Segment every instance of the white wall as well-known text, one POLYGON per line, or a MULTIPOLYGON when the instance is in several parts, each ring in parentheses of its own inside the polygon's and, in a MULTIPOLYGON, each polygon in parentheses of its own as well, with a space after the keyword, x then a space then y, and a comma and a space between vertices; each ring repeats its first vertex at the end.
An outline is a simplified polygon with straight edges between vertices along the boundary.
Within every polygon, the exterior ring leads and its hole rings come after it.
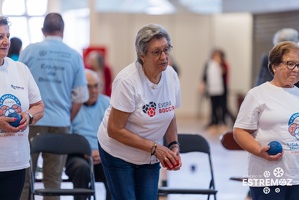
POLYGON ((252 18, 250 14, 243 13, 237 14, 206 15, 190 14, 180 14, 156 16, 139 14, 91 13, 90 29, 91 45, 99 45, 107 47, 108 53, 107 61, 112 66, 114 75, 127 65, 136 60, 134 45, 135 36, 138 30, 144 25, 150 23, 157 23, 163 25, 169 32, 171 36, 174 48, 172 53, 179 66, 181 75, 180 75, 182 94, 182 107, 177 110, 177 114, 181 116, 192 117, 200 115, 207 115, 209 110, 207 101, 203 101, 198 94, 198 88, 199 80, 202 74, 204 64, 209 55, 211 48, 215 46, 223 48, 226 53, 228 61, 231 66, 230 79, 231 91, 230 102, 233 110, 236 106, 236 93, 246 93, 250 86, 251 80, 250 80, 252 40, 252 18))
POLYGON ((231 108, 236 114, 237 110, 237 106, 236 105, 238 100, 237 98, 238 94, 244 95, 248 90, 251 86, 252 54, 252 24, 253 24, 251 15, 246 13, 240 13, 236 14, 229 14, 213 15, 213 28, 214 36, 212 40, 212 45, 219 46, 224 49, 228 61, 230 65, 230 74, 229 78, 230 84, 230 95, 229 99, 231 108))

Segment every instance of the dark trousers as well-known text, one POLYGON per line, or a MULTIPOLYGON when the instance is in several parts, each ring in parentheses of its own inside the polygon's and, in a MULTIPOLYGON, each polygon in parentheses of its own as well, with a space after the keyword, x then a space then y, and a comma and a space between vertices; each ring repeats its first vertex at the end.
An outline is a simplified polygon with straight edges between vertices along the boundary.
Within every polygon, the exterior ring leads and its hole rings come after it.
MULTIPOLYGON (((66 163, 66 168, 65 172, 72 182, 74 186, 74 188, 88 188, 90 177, 90 172, 89 168, 88 161, 81 156, 77 155, 68 155, 68 157, 66 163)), ((103 170, 101 163, 100 164, 94 165, 95 181, 98 182, 103 182, 106 190, 106 200, 111 200, 110 190, 109 190, 106 179, 103 170)), ((87 197, 83 196, 77 196, 73 198, 75 199, 73 200, 86 200, 87 197)))
POLYGON ((22 192, 25 180, 26 169, 20 169, 22 170, 8 171, 4 172, 0 172, 0 199, 11 200, 19 200, 22 192))
POLYGON ((253 200, 295 200, 299 199, 299 185, 285 186, 277 185, 279 186, 260 187, 250 187, 250 192, 252 199, 253 200))
POLYGON ((216 125, 220 123, 224 123, 225 121, 225 114, 223 110, 223 96, 221 95, 217 96, 210 96, 211 104, 211 116, 210 125, 216 125))

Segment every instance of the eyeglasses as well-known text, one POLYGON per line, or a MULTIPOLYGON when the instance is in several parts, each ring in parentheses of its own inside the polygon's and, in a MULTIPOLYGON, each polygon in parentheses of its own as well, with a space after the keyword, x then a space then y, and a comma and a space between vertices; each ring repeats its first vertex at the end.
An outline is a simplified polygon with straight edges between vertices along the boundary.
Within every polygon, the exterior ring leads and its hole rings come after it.
POLYGON ((299 70, 299 64, 294 63, 296 62, 290 61, 281 61, 281 63, 284 63, 289 70, 293 70, 296 66, 299 70))
POLYGON ((160 58, 163 51, 167 57, 171 51, 173 47, 170 45, 169 46, 165 48, 161 51, 162 50, 156 50, 151 52, 151 54, 154 55, 152 56, 156 58, 159 57, 160 58))

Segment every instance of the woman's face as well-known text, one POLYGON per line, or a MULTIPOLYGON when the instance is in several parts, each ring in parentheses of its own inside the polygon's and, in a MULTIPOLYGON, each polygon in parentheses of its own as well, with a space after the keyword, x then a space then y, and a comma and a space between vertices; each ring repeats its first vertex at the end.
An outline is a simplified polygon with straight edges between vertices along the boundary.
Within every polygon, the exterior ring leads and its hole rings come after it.
POLYGON ((0 62, 1 60, 0 65, 2 65, 3 59, 7 56, 10 44, 10 40, 9 39, 10 35, 9 28, 7 25, 0 25, 0 62))
POLYGON ((282 58, 282 62, 278 65, 273 67, 274 73, 274 80, 276 84, 281 87, 293 87, 295 83, 297 83, 299 80, 299 70, 297 66, 293 69, 292 70, 287 67, 287 65, 293 64, 299 64, 299 50, 295 49, 291 49, 288 53, 284 54, 282 58))
POLYGON ((168 43, 166 39, 164 38, 162 38, 158 39, 152 39, 148 44, 147 54, 141 56, 141 60, 143 61, 143 67, 147 68, 151 68, 151 70, 156 71, 154 72, 160 73, 165 70, 166 70, 168 63, 169 54, 164 52, 169 48, 170 48, 168 43))
POLYGON ((214 52, 212 59, 216 61, 217 63, 221 64, 222 58, 220 53, 218 52, 214 52))

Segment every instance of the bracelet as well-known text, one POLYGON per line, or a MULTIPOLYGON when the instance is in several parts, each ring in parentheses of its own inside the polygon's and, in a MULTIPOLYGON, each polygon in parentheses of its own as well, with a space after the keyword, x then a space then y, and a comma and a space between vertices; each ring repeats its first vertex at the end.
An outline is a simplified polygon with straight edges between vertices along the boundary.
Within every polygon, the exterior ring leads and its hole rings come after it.
POLYGON ((156 151, 157 145, 157 143, 155 142, 153 142, 150 152, 151 152, 151 155, 154 155, 156 151))
POLYGON ((173 141, 168 144, 168 148, 169 148, 173 145, 176 144, 180 145, 179 144, 177 141, 173 141))
POLYGON ((180 152, 180 148, 179 145, 172 145, 169 149, 171 150, 175 148, 179 148, 178 149, 180 152))

